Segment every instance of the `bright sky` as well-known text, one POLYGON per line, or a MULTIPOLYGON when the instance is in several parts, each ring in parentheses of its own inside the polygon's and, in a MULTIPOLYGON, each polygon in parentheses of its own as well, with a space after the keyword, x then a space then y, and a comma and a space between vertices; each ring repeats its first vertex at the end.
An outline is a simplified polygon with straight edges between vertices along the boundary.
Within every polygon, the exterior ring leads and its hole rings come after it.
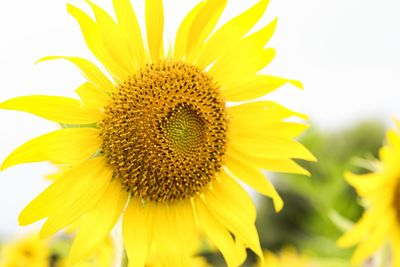
MULTIPOLYGON (((400 116, 400 15, 400 2, 396 0, 336 0, 332 1, 310 0, 271 0, 270 8, 259 27, 279 16, 278 28, 270 46, 276 48, 278 53, 274 61, 265 71, 274 74, 301 80, 305 86, 305 91, 301 91, 290 86, 286 86, 269 97, 291 108, 310 115, 313 122, 321 127, 330 129, 348 125, 358 120, 373 117, 389 122, 392 116, 400 116)), ((85 46, 76 23, 67 13, 65 8, 66 2, 62 0, 39 0, 35 1, 24 1, 22 8, 21 1, 0 1, 0 74, 1 80, 0 101, 16 96, 32 94, 42 94, 74 96, 73 91, 83 80, 78 71, 64 62, 51 62, 34 65, 35 60, 47 55, 75 55, 92 58, 85 46)), ((46 185, 41 176, 51 170, 46 164, 28 164, 12 168, 0 174, 0 209, 2 213, 0 223, 0 233, 10 233, 21 229, 17 227, 17 217, 22 208, 36 195, 44 189, 46 185)), ((0 162, 16 147, 29 139, 57 128, 57 126, 31 115, 0 110, 0 162)), ((164 0, 166 8, 166 37, 173 43, 175 29, 187 11, 195 4, 198 0, 164 0)), ((257 1, 231 0, 222 19, 225 21, 257 1)), ((134 0, 138 15, 142 17, 144 0, 134 0)), ((99 0, 94 1, 111 11, 111 0, 99 0)), ((88 10, 83 0, 68 1, 88 10)))

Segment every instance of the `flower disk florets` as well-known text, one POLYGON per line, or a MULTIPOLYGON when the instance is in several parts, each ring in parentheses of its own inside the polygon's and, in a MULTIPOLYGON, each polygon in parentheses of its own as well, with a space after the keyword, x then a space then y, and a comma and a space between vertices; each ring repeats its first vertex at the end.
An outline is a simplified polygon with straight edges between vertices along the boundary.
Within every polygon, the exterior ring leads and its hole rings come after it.
POLYGON ((158 201, 167 202, 189 198, 198 193, 212 181, 221 168, 226 147, 227 125, 227 118, 225 104, 219 94, 219 88, 208 74, 196 67, 184 63, 167 60, 154 64, 147 65, 126 81, 120 84, 114 94, 112 103, 106 107, 106 117, 100 125, 103 142, 102 153, 106 156, 108 164, 113 168, 116 178, 120 180, 124 188, 133 195, 139 196, 146 201, 158 201))

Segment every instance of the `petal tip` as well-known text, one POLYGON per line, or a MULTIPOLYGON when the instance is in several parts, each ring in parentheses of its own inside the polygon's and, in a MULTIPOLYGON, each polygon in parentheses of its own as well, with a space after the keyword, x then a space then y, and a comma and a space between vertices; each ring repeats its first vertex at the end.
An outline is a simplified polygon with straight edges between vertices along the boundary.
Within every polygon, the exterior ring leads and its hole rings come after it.
POLYGON ((318 162, 318 160, 310 151, 310 156, 308 160, 308 161, 313 162, 318 162))
POLYGON ((41 229, 39 233, 39 237, 42 239, 45 239, 49 237, 53 234, 50 230, 49 232, 48 226, 47 228, 45 224, 41 229))
POLYGON ((69 3, 66 4, 66 9, 67 11, 71 16, 76 17, 77 13, 78 11, 79 13, 79 9, 73 5, 69 3))
POLYGON ((0 103, 0 109, 9 109, 8 103, 10 100, 9 98, 8 100, 1 102, 0 103))
POLYGON ((48 238, 52 235, 57 232, 56 228, 52 226, 49 222, 49 217, 42 227, 39 233, 39 237, 42 239, 44 239, 48 238))
POLYGON ((66 8, 69 13, 73 12, 76 8, 75 6, 70 3, 67 3, 66 6, 66 8))
POLYGON ((344 236, 343 236, 339 238, 336 242, 337 247, 341 248, 345 248, 348 247, 345 241, 344 236))
POLYGON ((32 221, 30 221, 27 217, 25 210, 24 208, 23 212, 22 210, 18 217, 18 222, 19 226, 26 226, 32 223, 32 221))
POLYGON ((79 256, 76 251, 77 250, 71 249, 70 255, 69 256, 67 260, 68 264, 68 266, 73 266, 78 262, 80 257, 79 256))
POLYGON ((309 171, 305 169, 302 170, 298 172, 300 173, 297 174, 303 175, 309 177, 311 177, 311 175, 310 171, 309 171))
POLYGON ((352 184, 352 182, 354 179, 354 178, 356 175, 349 171, 345 171, 344 175, 343 175, 345 180, 349 183, 352 184))
POLYGON ((13 166, 13 165, 12 161, 11 164, 9 159, 10 157, 9 155, 3 162, 0 166, 0 172, 2 172, 12 166, 13 166))
POLYGON ((34 63, 35 65, 41 63, 45 61, 46 61, 52 60, 60 57, 55 56, 46 56, 41 58, 40 58, 34 63))
POLYGON ((295 80, 291 80, 290 83, 296 87, 302 90, 304 90, 304 86, 303 83, 302 83, 299 81, 295 80))
POLYGON ((273 200, 275 209, 275 212, 278 213, 283 209, 284 205, 284 203, 282 199, 280 198, 278 199, 273 200))
POLYGON ((25 221, 22 217, 21 214, 20 214, 18 218, 18 222, 19 226, 26 226, 27 225, 25 221))

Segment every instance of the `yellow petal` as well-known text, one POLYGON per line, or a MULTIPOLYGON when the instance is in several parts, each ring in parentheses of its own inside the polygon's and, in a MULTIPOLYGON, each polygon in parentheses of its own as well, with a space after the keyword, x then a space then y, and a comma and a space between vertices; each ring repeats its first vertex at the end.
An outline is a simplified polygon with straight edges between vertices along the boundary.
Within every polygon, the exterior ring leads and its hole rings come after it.
POLYGON ((298 136, 306 130, 310 126, 302 123, 297 123, 281 121, 282 122, 276 122, 263 124, 259 123, 254 123, 251 127, 245 128, 239 128, 231 127, 230 130, 234 135, 245 136, 250 136, 248 135, 254 136, 257 138, 262 138, 267 139, 277 137, 292 139, 298 136))
POLYGON ((230 173, 234 174, 234 177, 242 181, 260 193, 267 196, 272 198, 276 211, 280 211, 283 206, 283 202, 281 198, 277 192, 272 184, 268 180, 265 175, 249 163, 245 162, 244 160, 240 160, 235 156, 231 154, 226 154, 226 165, 230 173))
POLYGON ((338 239, 337 244, 339 247, 343 248, 347 248, 353 246, 358 243, 366 237, 370 231, 372 227, 376 224, 375 217, 378 214, 367 211, 362 216, 356 224, 346 233, 338 239))
MULTIPOLYGON (((247 257, 247 249, 244 243, 238 238, 237 237, 235 241, 236 249, 236 255, 238 263, 238 266, 242 266, 245 261, 247 257)), ((263 263, 263 259, 262 258, 259 262, 263 263)))
POLYGON ((120 66, 116 63, 108 53, 105 48, 103 44, 99 29, 96 23, 85 13, 79 9, 68 3, 67 8, 68 12, 76 19, 79 24, 84 38, 88 47, 91 51, 97 58, 106 68, 116 81, 123 81, 127 77, 128 73, 120 66))
POLYGON ((32 201, 24 208, 20 214, 18 219, 21 226, 28 225, 49 216, 53 212, 61 205, 65 191, 73 186, 75 182, 71 173, 77 173, 72 171, 73 172, 68 172, 59 178, 45 190, 32 201))
POLYGON ((77 264, 73 265, 73 267, 108 267, 115 266, 116 258, 120 257, 118 249, 111 235, 109 235, 100 242, 89 257, 89 261, 87 260, 81 262, 77 264))
POLYGON ((228 266, 228 267, 239 266, 240 264, 238 261, 236 253, 235 243, 232 236, 226 228, 210 212, 203 202, 203 201, 196 197, 194 204, 195 203, 196 214, 200 225, 201 225, 208 238, 212 240, 221 252, 228 266))
POLYGON ((271 38, 276 28, 277 24, 277 18, 275 18, 272 22, 265 26, 260 30, 252 34, 245 38, 245 42, 246 41, 250 43, 255 47, 262 48, 264 48, 271 38))
POLYGON ((178 249, 181 251, 188 254, 191 253, 191 250, 194 244, 196 233, 194 213, 192 202, 189 200, 185 200, 187 201, 177 202, 170 205, 170 212, 169 216, 172 223, 174 223, 175 227, 171 234, 175 237, 174 240, 180 248, 178 249))
POLYGON ((268 125, 265 129, 270 132, 276 135, 289 138, 294 138, 298 136, 304 132, 305 130, 309 128, 309 125, 303 123, 285 122, 281 122, 279 123, 272 123, 268 125))
POLYGON ((101 109, 108 105, 110 103, 111 99, 109 95, 108 95, 93 84, 91 83, 85 83, 75 90, 81 99, 83 103, 83 108, 88 109, 101 109))
POLYGON ((138 66, 138 63, 135 59, 131 53, 130 47, 127 40, 125 34, 120 33, 120 30, 114 20, 101 8, 97 5, 88 0, 86 2, 90 5, 92 9, 96 19, 96 23, 99 29, 100 34, 104 47, 108 53, 119 66, 129 73, 134 73, 138 66))
POLYGON ((400 137, 397 131, 393 130, 389 130, 387 133, 387 139, 390 145, 396 147, 400 147, 400 137))
POLYGON ((238 83, 242 83, 247 80, 252 76, 255 76, 258 72, 264 68, 272 61, 276 54, 275 50, 271 48, 263 49, 256 49, 250 44, 242 42, 242 44, 238 45, 228 53, 220 58, 211 68, 209 72, 221 85, 222 94, 232 86, 238 83))
POLYGON ((70 166, 62 165, 57 165, 57 171, 50 173, 46 175, 45 174, 45 178, 51 181, 53 181, 57 179, 63 175, 66 171, 70 169, 70 166))
POLYGON ((162 266, 188 266, 190 257, 190 244, 181 244, 181 238, 179 238, 184 230, 179 228, 180 225, 176 222, 181 219, 175 215, 179 215, 171 209, 173 204, 169 205, 164 203, 158 203, 154 205, 154 225, 153 223, 154 231, 154 236, 155 242, 162 266), (185 250, 185 245, 189 245, 187 246, 185 250), (161 222, 163 223, 156 223, 161 222))
POLYGON ((246 158, 250 162, 259 168, 269 171, 276 172, 286 173, 299 174, 303 175, 310 176, 309 172, 291 159, 272 159, 255 157, 245 154, 233 149, 229 150, 240 158, 246 158))
POLYGON ((288 159, 260 159, 254 158, 254 163, 261 168, 268 171, 286 173, 297 174, 309 176, 311 175, 309 171, 305 169, 301 166, 292 160, 288 159))
POLYGON ((93 208, 97 203, 109 186, 112 178, 113 170, 106 166, 105 158, 101 157, 86 161, 80 165, 73 168, 62 176, 60 179, 70 179, 75 183, 68 188, 64 188, 63 196, 56 201, 52 199, 47 198, 48 201, 54 201, 58 204, 52 212, 40 231, 40 236, 44 238, 53 234, 80 218, 85 213, 93 208))
MULTIPOLYGON (((69 197, 67 193, 73 192, 77 185, 83 183, 79 180, 86 181, 92 178, 93 175, 98 175, 99 173, 98 169, 102 167, 103 159, 98 158, 88 161, 86 161, 80 165, 74 167, 67 171, 38 196, 26 206, 19 216, 19 221, 20 225, 27 225, 49 216, 55 212, 60 206, 64 204, 65 199, 69 197)), ((96 178, 99 179, 99 183, 95 182, 92 186, 98 187, 97 186, 105 176, 96 178)))
POLYGON ((291 80, 284 78, 274 76, 266 75, 258 75, 253 77, 249 80, 244 82, 232 85, 229 87, 224 88, 223 94, 225 99, 232 102, 238 102, 250 100, 263 96, 274 91, 285 84, 290 83, 298 88, 303 89, 303 85, 299 81, 291 80))
POLYGON ((239 129, 245 129, 249 128, 252 129, 256 125, 266 125, 272 123, 280 122, 281 120, 286 119, 292 117, 298 117, 303 119, 307 119, 306 115, 290 110, 272 101, 257 101, 230 107, 228 110, 229 114, 230 114, 232 127, 239 129))
POLYGON ((124 215, 122 227, 124 243, 127 254, 129 261, 129 267, 142 267, 145 265, 148 252, 151 242, 151 237, 148 232, 150 232, 148 228, 152 226, 148 224, 149 218, 149 207, 143 207, 141 200, 137 197, 133 197, 130 201, 124 215))
POLYGON ((191 62, 194 60, 200 47, 210 34, 213 30, 219 19, 227 3, 227 0, 208 0, 197 14, 193 21, 192 25, 190 27, 187 42, 186 53, 188 61, 191 62))
MULTIPOLYGON (((262 158, 277 159, 298 158, 313 161, 317 161, 310 151, 301 144, 293 139, 309 126, 303 124, 286 122, 269 122, 273 119, 274 114, 278 120, 288 116, 285 111, 281 112, 277 109, 258 109, 258 112, 265 115, 270 114, 269 118, 263 118, 255 114, 256 110, 254 109, 254 114, 259 120, 250 117, 250 112, 245 115, 245 108, 234 110, 230 108, 231 118, 231 137, 232 141, 231 146, 236 148, 240 152, 245 153, 254 157, 262 158), (244 113, 238 113, 241 109, 244 113)), ((248 106, 250 111, 253 108, 248 106)))
MULTIPOLYGON (((264 254, 264 256, 266 264, 269 264, 266 266, 277 267, 275 266, 280 266, 280 260, 277 255, 276 255, 269 251, 266 251, 264 254)), ((260 264, 259 266, 265 266, 260 264)))
POLYGON ((213 34, 211 35, 209 40, 204 44, 204 48, 200 52, 199 58, 195 61, 196 65, 200 66, 203 68, 205 68, 224 54, 233 47, 240 41, 241 41, 244 35, 251 30, 264 13, 270 0, 261 0, 250 8, 224 25, 213 34))
POLYGON ((346 171, 345 176, 346 181, 356 189, 358 194, 361 196, 369 196, 375 191, 382 187, 389 182, 383 174, 379 173, 371 173, 360 175, 354 174, 346 171))
POLYGON ((99 122, 103 117, 103 113, 97 110, 89 110, 81 108, 81 102, 78 100, 70 98, 57 96, 50 96, 34 95, 32 96, 27 96, 17 97, 0 103, 0 109, 16 110, 19 111, 28 112, 49 120, 60 123, 69 124, 89 124, 99 122))
POLYGON ((198 14, 202 9, 204 6, 205 2, 200 2, 198 5, 189 12, 182 22, 177 32, 175 41, 174 58, 178 60, 184 60, 186 56, 186 50, 188 38, 189 31, 192 24, 194 20, 198 14))
POLYGON ((6 158, 1 167, 2 170, 18 164, 43 161, 50 161, 57 164, 76 164, 91 157, 101 147, 101 140, 97 129, 91 128, 68 128, 55 131, 33 139, 22 145, 15 150, 6 158))
POLYGON ((275 55, 275 50, 271 48, 264 49, 264 47, 271 37, 276 26, 276 19, 274 21, 259 31, 239 41, 229 49, 225 49, 223 53, 221 50, 221 56, 211 68, 210 72, 218 81, 222 83, 222 91, 229 91, 230 87, 243 83, 251 77, 255 75, 272 61, 275 55))
POLYGON ((381 220, 379 224, 375 224, 377 228, 370 232, 367 239, 360 243, 354 252, 352 256, 351 263, 355 266, 361 265, 367 258, 371 256, 383 245, 385 241, 387 241, 392 232, 393 227, 399 227, 396 225, 396 221, 394 212, 390 212, 386 215, 387 217, 385 219, 381 220))
POLYGON ((306 160, 315 162, 316 160, 315 156, 306 148, 300 143, 298 141, 285 138, 274 137, 270 137, 267 139, 259 138, 258 140, 257 135, 252 136, 252 135, 247 136, 239 135, 232 135, 232 142, 231 146, 243 153, 247 154, 251 156, 260 158, 277 159, 284 159, 293 158, 306 160))
POLYGON ((67 228, 66 226, 65 233, 68 234, 75 234, 79 228, 83 221, 84 217, 85 216, 78 218, 77 220, 73 222, 69 225, 68 226, 67 228))
POLYGON ((122 32, 124 32, 129 43, 129 46, 137 62, 140 66, 144 66, 148 61, 148 60, 144 46, 141 30, 135 13, 129 0, 113 0, 113 4, 114 8, 117 18, 119 26, 122 32))
POLYGON ((88 256, 94 247, 103 241, 110 232, 116 223, 122 212, 128 198, 127 192, 123 189, 118 181, 113 181, 108 187, 108 188, 94 208, 86 214, 73 243, 70 254, 70 262, 73 264, 88 256))
POLYGON ((148 44, 149 49, 152 61, 154 63, 163 58, 164 56, 163 31, 164 33, 164 13, 162 0, 146 0, 146 25, 148 44))
POLYGON ((77 66, 80 70, 82 74, 88 81, 104 91, 110 93, 114 91, 115 87, 111 81, 104 75, 98 67, 88 60, 82 58, 76 57, 53 56, 48 56, 39 60, 38 62, 43 62, 43 61, 59 59, 64 59, 69 61, 77 66))
POLYGON ((230 198, 232 205, 237 207, 241 212, 244 212, 246 217, 254 223, 256 219, 256 209, 252 200, 247 192, 228 174, 223 169, 219 175, 219 179, 213 183, 213 187, 222 195, 220 196, 227 199, 230 198))
POLYGON ((246 212, 238 208, 238 207, 230 200, 236 196, 232 196, 226 197, 226 193, 222 192, 225 188, 221 186, 221 187, 210 190, 205 193, 205 197, 206 205, 214 216, 235 236, 239 239, 248 247, 260 258, 264 257, 263 256, 259 241, 258 233, 253 221, 248 217, 246 216, 246 212))

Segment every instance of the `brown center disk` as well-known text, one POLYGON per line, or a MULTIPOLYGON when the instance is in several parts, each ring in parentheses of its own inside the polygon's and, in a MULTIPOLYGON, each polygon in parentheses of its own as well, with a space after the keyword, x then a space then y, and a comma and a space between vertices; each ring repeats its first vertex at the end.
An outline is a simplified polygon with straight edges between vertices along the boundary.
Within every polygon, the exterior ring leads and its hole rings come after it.
POLYGON ((120 84, 113 96, 112 104, 106 107, 106 117, 100 125, 103 142, 102 153, 106 156, 108 164, 114 169, 114 173, 128 192, 147 201, 161 201, 165 202, 189 198, 198 193, 214 179, 216 174, 222 167, 226 144, 227 120, 225 103, 219 94, 219 89, 210 76, 196 67, 180 62, 176 62, 168 60, 146 66, 124 83, 120 84))

